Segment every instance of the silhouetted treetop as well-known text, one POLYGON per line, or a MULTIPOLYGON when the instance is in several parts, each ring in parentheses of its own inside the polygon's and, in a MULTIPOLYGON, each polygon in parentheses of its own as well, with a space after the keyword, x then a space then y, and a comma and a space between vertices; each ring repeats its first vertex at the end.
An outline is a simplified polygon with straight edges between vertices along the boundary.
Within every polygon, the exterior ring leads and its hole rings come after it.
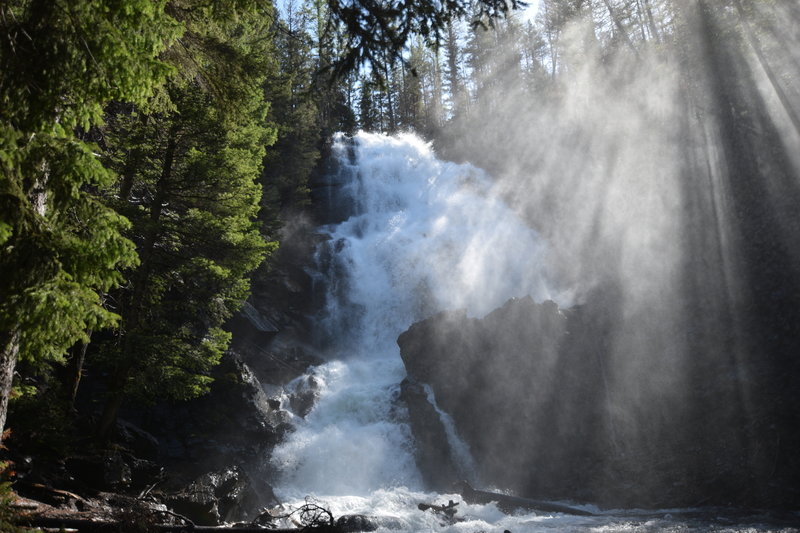
POLYGON ((384 70, 384 65, 400 58, 402 52, 414 36, 421 36, 431 44, 438 44, 446 36, 448 23, 455 19, 471 18, 473 25, 482 25, 505 16, 511 11, 525 7, 528 3, 518 0, 480 0, 473 2, 469 0, 444 0, 429 2, 421 2, 410 0, 328 0, 331 16, 343 22, 347 34, 341 59, 332 66, 336 74, 342 74, 369 63, 379 72, 384 70))

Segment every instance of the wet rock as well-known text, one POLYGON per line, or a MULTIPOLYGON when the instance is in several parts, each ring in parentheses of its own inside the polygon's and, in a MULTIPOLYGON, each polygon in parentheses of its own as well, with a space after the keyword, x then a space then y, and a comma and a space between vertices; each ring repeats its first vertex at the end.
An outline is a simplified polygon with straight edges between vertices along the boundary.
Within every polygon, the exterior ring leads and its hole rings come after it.
POLYGON ((270 447, 279 441, 289 428, 290 414, 270 401, 252 370, 234 353, 228 351, 213 372, 214 381, 209 394, 187 402, 167 402, 145 409, 127 409, 124 415, 158 440, 158 460, 168 465, 176 463, 203 464, 208 468, 221 468, 233 464, 245 464, 268 455, 270 447))
POLYGON ((126 462, 130 468, 131 474, 130 490, 137 492, 137 493, 146 489, 159 483, 163 476, 164 467, 153 461, 132 456, 126 456, 126 462))
POLYGON ((104 465, 104 481, 106 486, 113 490, 119 490, 129 486, 132 480, 131 469, 120 454, 112 454, 107 456, 104 465))
POLYGON ((401 384, 399 399, 408 407, 409 419, 412 431, 416 438, 415 457, 416 464, 431 488, 437 491, 446 491, 459 478, 449 448, 446 432, 439 415, 428 399, 427 394, 422 385, 410 379, 405 379, 401 384))
POLYGON ((197 479, 179 491, 166 495, 163 500, 168 507, 173 511, 188 518, 197 525, 215 525, 219 523, 220 519, 218 499, 215 493, 215 478, 210 473, 197 479))
POLYGON ((276 500, 271 488, 265 483, 260 483, 249 476, 242 467, 234 467, 205 473, 181 488, 165 494, 164 501, 175 512, 185 516, 199 525, 214 525, 225 522, 248 521, 255 517, 259 508, 265 505, 275 504, 276 500))
MULTIPOLYGON (((487 483, 535 500, 567 500, 596 503, 607 507, 657 507, 707 505, 791 506, 788 488, 797 486, 791 464, 782 459, 783 440, 797 436, 797 424, 770 422, 783 408, 780 388, 761 396, 750 413, 730 406, 738 388, 760 383, 766 392, 775 381, 754 362, 745 373, 718 357, 717 338, 707 339, 693 328, 683 337, 656 342, 644 330, 620 329, 622 293, 612 285, 592 291, 581 305, 561 310, 553 302, 535 303, 529 298, 512 300, 482 319, 470 318, 463 312, 444 312, 413 325, 397 339, 409 378, 431 386, 440 408, 450 414, 462 439, 467 443, 479 469, 478 478, 487 483), (675 346, 697 347, 682 360, 675 346), (761 443, 757 451, 741 444, 747 440, 761 443), (684 361, 677 377, 672 366, 684 361)), ((419 457, 441 456, 442 438, 432 419, 424 401, 407 400, 419 457)), ((439 482, 435 458, 421 461, 421 471, 431 485, 439 482)), ((637 323, 658 322, 658 310, 642 309, 637 323)))
POLYGON ((358 514, 352 515, 343 515, 336 520, 335 526, 338 530, 349 533, 377 531, 379 528, 392 529, 401 529, 405 526, 400 519, 395 517, 379 516, 371 516, 358 514))
POLYGON ((292 412, 297 415, 304 418, 311 410, 315 404, 319 396, 319 390, 320 384, 316 377, 312 375, 300 378, 289 396, 289 401, 292 412))
POLYGON ((261 382, 279 386, 287 384, 305 373, 313 366, 317 366, 323 362, 319 357, 313 354, 311 350, 297 344, 294 339, 276 338, 272 343, 257 346, 241 352, 241 357, 253 371, 261 382))
MULTIPOLYGON (((397 339, 410 380, 431 386, 439 407, 451 416, 461 437, 467 443, 479 469, 478 476, 488 482, 535 497, 570 498, 585 497, 588 484, 579 482, 601 462, 599 457, 609 449, 594 436, 602 416, 600 410, 605 400, 600 362, 602 339, 585 342, 589 325, 578 326, 552 302, 536 303, 530 298, 513 299, 481 319, 468 317, 464 311, 443 312, 413 325, 397 339)), ((418 400, 408 402, 413 429, 419 448, 418 453, 432 467, 420 469, 431 485, 439 485, 446 480, 437 465, 437 458, 443 456, 441 430, 432 421, 430 409, 417 392, 418 400)))

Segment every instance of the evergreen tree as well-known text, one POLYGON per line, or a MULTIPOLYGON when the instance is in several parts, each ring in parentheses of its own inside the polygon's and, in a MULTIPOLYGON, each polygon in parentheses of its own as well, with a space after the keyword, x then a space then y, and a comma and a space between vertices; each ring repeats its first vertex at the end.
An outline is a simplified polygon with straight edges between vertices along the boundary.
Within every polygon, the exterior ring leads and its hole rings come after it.
POLYGON ((466 112, 467 106, 467 100, 466 89, 463 78, 462 69, 462 48, 459 43, 459 35, 452 21, 447 28, 447 34, 444 46, 445 54, 445 75, 446 83, 445 88, 449 94, 450 106, 450 117, 466 112))
POLYGON ((366 76, 362 76, 360 80, 359 117, 360 128, 366 131, 382 131, 381 121, 378 108, 376 110, 375 99, 374 84, 373 80, 366 76))
POLYGON ((142 264, 130 273, 126 289, 114 295, 123 319, 121 327, 109 341, 94 344, 98 356, 110 371, 109 397, 99 428, 100 435, 106 435, 124 398, 130 394, 143 399, 167 398, 188 399, 206 391, 210 382, 209 369, 218 362, 231 337, 220 327, 243 302, 249 291, 248 274, 261 263, 268 249, 256 220, 262 195, 258 182, 265 146, 275 141, 275 129, 266 122, 267 107, 262 87, 271 51, 268 10, 231 6, 232 11, 210 9, 199 3, 176 12, 186 27, 185 48, 169 51, 166 57, 183 68, 166 84, 165 93, 170 111, 141 117, 136 113, 118 115, 110 124, 109 136, 124 148, 126 139, 148 139, 143 143, 122 152, 128 156, 138 153, 133 164, 126 156, 110 163, 121 171, 134 176, 131 184, 120 185, 120 210, 134 223, 131 233, 142 264), (125 167, 134 164, 134 173, 125 167))
POLYGON ((271 102, 272 118, 278 129, 278 139, 275 145, 268 149, 262 180, 265 189, 264 210, 278 224, 281 210, 290 206, 302 206, 308 203, 308 179, 320 156, 320 147, 322 140, 322 119, 318 101, 318 96, 314 90, 318 61, 314 54, 314 40, 308 30, 310 10, 300 9, 294 1, 286 2, 284 15, 275 24, 272 31, 276 49, 275 65, 271 65, 265 84, 271 102))
POLYGON ((427 73, 427 66, 425 62, 425 52, 423 46, 417 45, 411 48, 407 67, 403 65, 401 92, 398 96, 398 110, 400 127, 406 129, 423 133, 428 129, 425 113, 423 87, 423 75, 427 73))
POLYGON ((109 3, 98 0, 9 0, 0 5, 0 141, 0 377, 0 431, 4 424, 15 364, 18 358, 37 361, 62 358, 66 349, 78 340, 86 340, 88 330, 113 324, 118 317, 103 306, 100 294, 120 283, 119 267, 131 267, 137 262, 132 243, 122 236, 129 224, 100 201, 97 193, 112 182, 115 175, 102 165, 96 154, 99 149, 80 134, 102 124, 103 108, 111 99, 144 104, 171 69, 156 57, 179 32, 179 26, 164 13, 164 2, 144 0, 109 3))

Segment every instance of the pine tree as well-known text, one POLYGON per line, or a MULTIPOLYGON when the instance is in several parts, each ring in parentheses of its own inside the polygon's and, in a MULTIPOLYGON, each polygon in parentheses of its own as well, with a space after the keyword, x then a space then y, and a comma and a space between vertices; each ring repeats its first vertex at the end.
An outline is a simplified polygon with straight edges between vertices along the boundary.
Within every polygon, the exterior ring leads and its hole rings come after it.
POLYGON ((362 76, 360 80, 359 111, 359 123, 362 130, 369 131, 381 131, 382 127, 378 108, 376 110, 375 99, 374 82, 370 77, 362 76))
POLYGON ((285 13, 274 26, 272 32, 276 50, 276 57, 266 81, 266 90, 271 102, 271 115, 278 128, 278 140, 267 152, 262 180, 265 190, 264 207, 279 225, 280 211, 289 206, 302 206, 307 204, 309 199, 308 179, 320 156, 319 146, 322 139, 322 119, 317 96, 314 90, 314 78, 318 65, 318 59, 313 56, 314 42, 308 30, 310 11, 298 8, 294 1, 285 4, 285 13))
POLYGON ((183 48, 167 51, 168 59, 181 67, 165 86, 165 112, 142 116, 137 113, 121 113, 110 122, 109 138, 116 139, 121 156, 109 162, 131 181, 120 183, 120 211, 134 223, 129 235, 136 243, 141 265, 129 274, 126 289, 115 294, 123 325, 108 341, 95 343, 95 356, 110 370, 109 397, 98 431, 101 436, 106 436, 125 397, 189 399, 207 391, 211 380, 208 374, 227 347, 231 335, 220 328, 249 294, 248 274, 262 262, 271 245, 265 242, 256 219, 260 207, 261 189, 258 182, 266 146, 275 141, 275 129, 265 120, 268 108, 262 87, 272 53, 269 35, 269 18, 262 8, 249 8, 246 3, 226 9, 184 4, 178 15, 186 27, 183 48), (146 140, 126 147, 126 140, 146 140))
POLYGON ((110 3, 99 0, 9 0, 0 5, 0 167, 0 407, 0 431, 4 425, 14 368, 18 358, 35 361, 62 358, 68 346, 87 337, 87 331, 113 324, 118 317, 103 306, 100 294, 120 283, 119 267, 131 267, 137 262, 132 243, 122 236, 129 223, 100 201, 98 193, 114 180, 114 174, 101 164, 94 144, 83 139, 83 134, 102 124, 103 108, 111 99, 144 104, 171 69, 156 57, 179 32, 179 26, 164 13, 164 1, 136 0, 110 3))

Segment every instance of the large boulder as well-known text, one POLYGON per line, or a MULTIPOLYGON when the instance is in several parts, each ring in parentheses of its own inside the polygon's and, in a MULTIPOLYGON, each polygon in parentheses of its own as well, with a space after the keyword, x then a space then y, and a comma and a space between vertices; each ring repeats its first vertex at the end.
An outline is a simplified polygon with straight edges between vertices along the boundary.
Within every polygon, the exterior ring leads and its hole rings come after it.
MULTIPOLYGON (((570 494, 572 476, 592 455, 585 443, 592 425, 576 421, 587 422, 592 402, 586 401, 587 415, 574 413, 581 395, 590 396, 598 384, 590 383, 598 374, 594 358, 578 362, 563 357, 559 350, 567 334, 567 318, 552 301, 537 305, 531 298, 513 299, 482 319, 470 318, 462 311, 441 313, 412 326, 397 339, 409 377, 418 382, 430 385, 440 408, 451 415, 461 436, 467 443, 480 469, 480 477, 510 488, 530 491, 534 476, 541 486, 537 488, 562 497, 570 494), (567 401, 558 401, 566 390, 577 392, 567 401)), ((418 423, 411 426, 422 449, 430 448, 426 443, 441 443, 441 437, 418 423)), ((436 469, 430 470, 428 464, 449 464, 441 461, 426 461, 420 468, 433 484, 440 486, 446 473, 436 469)), ((420 410, 429 410, 422 401, 408 402, 412 420, 431 417, 420 410)), ((440 448, 418 453, 433 457, 442 453, 440 448)))
MULTIPOLYGON (((218 474, 233 468, 242 473, 237 478, 237 484, 269 479, 272 474, 266 461, 272 449, 291 428, 291 415, 268 397, 252 370, 233 352, 228 352, 213 372, 214 381, 209 394, 191 401, 163 403, 149 408, 128 409, 125 416, 143 430, 138 431, 140 441, 146 431, 158 444, 157 460, 164 468, 164 485, 172 487, 171 494, 183 494, 175 505, 200 516, 207 512, 206 520, 214 519, 214 512, 218 513, 220 519, 226 519, 226 511, 216 503, 221 497, 215 487, 214 499, 202 498, 209 490, 202 489, 207 483, 198 482, 194 488, 185 488, 208 474, 214 479, 229 478, 218 474)), ((130 431, 132 424, 124 426, 130 431)), ((270 493, 266 488, 260 493, 270 493)))
POLYGON ((250 521, 257 515, 260 508, 277 504, 271 488, 264 483, 253 479, 241 467, 231 467, 205 473, 182 485, 174 479, 170 483, 172 487, 161 491, 162 499, 171 510, 188 518, 198 525, 215 525, 225 522, 250 521))
MULTIPOLYGON (((468 317, 464 311, 443 312, 413 325, 397 339, 410 381, 431 386, 438 406, 450 414, 460 435, 468 445, 478 470, 477 477, 487 484, 510 489, 530 498, 588 501, 607 506, 666 507, 704 504, 796 507, 797 462, 787 456, 782 443, 798 441, 798 426, 786 416, 788 395, 770 369, 771 364, 762 347, 737 352, 738 359, 724 349, 736 331, 719 327, 704 329, 697 315, 669 315, 664 308, 637 308, 637 315, 627 311, 622 293, 610 285, 587 295, 583 304, 562 310, 553 302, 536 303, 529 298, 511 300, 482 319, 468 317), (747 393, 747 408, 741 402, 747 393)), ((418 464, 432 486, 442 486, 448 475, 447 461, 430 460, 443 454, 441 428, 418 420, 432 420, 427 403, 405 394, 418 447, 418 464)))

